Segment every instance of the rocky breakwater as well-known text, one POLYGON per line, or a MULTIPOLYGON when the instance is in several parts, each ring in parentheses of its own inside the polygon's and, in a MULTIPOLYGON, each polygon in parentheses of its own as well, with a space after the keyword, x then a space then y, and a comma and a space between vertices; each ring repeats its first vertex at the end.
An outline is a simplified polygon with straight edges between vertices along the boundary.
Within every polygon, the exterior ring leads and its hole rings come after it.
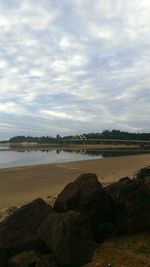
POLYGON ((98 242, 102 242, 105 238, 114 236, 121 234, 130 234, 142 231, 150 231, 150 168, 145 168, 138 173, 132 180, 127 177, 115 183, 104 188, 98 180, 96 174, 84 174, 79 177, 72 183, 68 184, 58 196, 53 207, 49 205, 43 200, 39 198, 28 204, 14 211, 14 213, 4 220, 0 225, 0 267, 74 267, 81 266, 92 259, 98 242))
POLYGON ((150 166, 140 170, 133 179, 126 177, 121 179, 117 182, 110 185, 105 188, 105 191, 112 196, 115 202, 116 206, 116 228, 119 234, 134 234, 138 233, 142 231, 150 231, 150 166))

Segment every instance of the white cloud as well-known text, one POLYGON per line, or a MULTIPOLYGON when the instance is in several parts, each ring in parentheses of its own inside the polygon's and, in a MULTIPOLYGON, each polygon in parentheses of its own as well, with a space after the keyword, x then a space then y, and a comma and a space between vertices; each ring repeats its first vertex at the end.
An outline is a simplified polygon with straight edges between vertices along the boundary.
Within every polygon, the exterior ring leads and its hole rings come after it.
POLYGON ((13 117, 13 125, 21 126, 24 131, 40 133, 48 127, 47 122, 51 120, 51 130, 54 134, 60 130, 60 134, 79 131, 100 131, 106 128, 118 128, 132 130, 139 129, 149 131, 148 120, 150 113, 149 103, 150 95, 149 87, 150 51, 150 2, 146 0, 141 1, 137 0, 123 2, 118 0, 93 1, 87 0, 66 0, 59 2, 45 0, 41 1, 30 0, 14 1, 8 0, 0 3, 0 119, 3 124, 10 124, 13 117), (34 129, 31 128, 34 122, 34 129), (29 121, 29 117, 34 119, 29 121), (69 120, 69 128, 67 125, 69 120))
POLYGON ((11 102, 7 102, 7 103, 0 104, 0 112, 11 114, 14 114, 18 116, 23 115, 21 114, 25 112, 25 108, 20 106, 15 103, 11 102))
POLYGON ((53 118, 57 117, 55 118, 59 118, 62 119, 60 118, 65 119, 72 119, 74 118, 70 115, 62 111, 55 111, 45 110, 41 110, 40 113, 47 115, 48 118, 55 117, 53 118))
POLYGON ((6 60, 2 59, 0 59, 0 69, 3 69, 7 67, 7 63, 6 60))
POLYGON ((40 110, 39 115, 39 116, 43 116, 44 114, 44 117, 51 120, 56 119, 61 119, 66 120, 66 124, 67 123, 67 119, 68 120, 76 121, 85 122, 90 120, 85 116, 83 116, 79 113, 81 112, 75 111, 74 113, 70 112, 66 112, 58 110, 40 110))
POLYGON ((71 36, 63 36, 60 41, 59 45, 61 46, 59 47, 65 50, 68 49, 66 50, 76 48, 78 48, 76 49, 80 48, 80 44, 78 42, 74 37, 70 35, 71 36))

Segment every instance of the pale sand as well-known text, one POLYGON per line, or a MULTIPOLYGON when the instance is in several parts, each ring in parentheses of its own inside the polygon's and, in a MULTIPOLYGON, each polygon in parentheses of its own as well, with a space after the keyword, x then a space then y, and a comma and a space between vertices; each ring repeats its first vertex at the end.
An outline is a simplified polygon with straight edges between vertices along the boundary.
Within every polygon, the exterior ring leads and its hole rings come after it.
POLYGON ((96 173, 98 176, 100 181, 104 184, 110 183, 116 181, 122 177, 127 176, 132 176, 138 170, 146 166, 150 165, 150 154, 141 154, 143 155, 126 156, 93 160, 65 163, 38 165, 34 166, 5 169, 0 169, 0 208, 1 212, 6 209, 13 206, 19 206, 34 199, 34 198, 41 197, 49 199, 54 198, 64 187, 68 183, 72 181, 76 178, 83 173, 88 172, 96 173))

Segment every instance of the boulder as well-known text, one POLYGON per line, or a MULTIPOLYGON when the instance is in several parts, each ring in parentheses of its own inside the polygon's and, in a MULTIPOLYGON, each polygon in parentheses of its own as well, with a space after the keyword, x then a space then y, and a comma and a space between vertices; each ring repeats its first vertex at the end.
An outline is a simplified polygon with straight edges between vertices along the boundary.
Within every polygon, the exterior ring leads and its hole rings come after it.
POLYGON ((58 196, 54 204, 54 209, 59 212, 64 212, 70 210, 75 210, 83 214, 87 217, 90 222, 93 235, 96 242, 102 242, 104 235, 99 229, 101 228, 101 224, 108 223, 115 224, 116 220, 116 209, 115 204, 112 197, 107 193, 106 193, 98 179, 96 175, 91 173, 87 173, 80 176, 73 182, 67 185, 64 189, 58 196))
POLYGON ((129 189, 129 187, 132 192, 134 186, 135 189, 136 186, 134 182, 130 178, 126 177, 123 177, 125 178, 121 178, 118 182, 115 182, 109 185, 104 188, 105 192, 106 192, 113 197, 113 199, 115 202, 119 200, 122 194, 122 190, 125 190, 126 187, 128 192, 129 189))
POLYGON ((48 215, 41 225, 38 233, 40 238, 45 245, 52 251, 57 262, 58 266, 75 266, 83 264, 91 259, 95 250, 96 246, 93 241, 93 237, 91 233, 89 224, 85 217, 78 212, 74 211, 69 211, 64 213, 57 213, 55 212, 48 215))
POLYGON ((144 168, 139 171, 136 176, 137 179, 143 179, 149 177, 150 179, 150 166, 148 166, 144 168))
POLYGON ((93 226, 94 228, 93 230, 95 241, 101 243, 99 242, 103 242, 104 240, 116 237, 117 233, 117 231, 115 225, 110 223, 98 223, 93 226))
POLYGON ((140 171, 134 179, 121 179, 120 181, 106 187, 105 189, 107 193, 111 194, 113 198, 116 203, 117 211, 116 221, 117 227, 120 233, 135 233, 146 230, 150 230, 150 180, 149 173, 149 169, 140 171))
POLYGON ((40 256, 39 253, 33 250, 30 251, 24 252, 23 252, 10 258, 8 261, 8 265, 6 266, 11 267, 31 267, 35 266, 37 260, 40 256))
POLYGON ((43 245, 39 240, 37 233, 37 231, 44 218, 52 211, 52 207, 48 205, 45 201, 39 198, 24 206, 18 209, 11 215, 0 224, 0 262, 1 260, 0 267, 1 267, 5 266, 8 258, 23 251, 34 249, 38 249, 42 248, 42 250, 48 248, 43 248, 43 245))
POLYGON ((58 196, 54 204, 54 209, 59 212, 64 212, 70 210, 75 210, 79 212, 83 213, 88 216, 89 219, 93 221, 96 219, 96 220, 104 222, 107 221, 113 223, 115 219, 115 207, 114 202, 111 196, 108 195, 103 188, 96 175, 91 173, 86 173, 88 174, 83 174, 80 176, 73 182, 67 185, 63 190, 58 196))
POLYGON ((53 254, 49 255, 44 255, 37 260, 35 267, 58 267, 58 266, 55 259, 53 254))
POLYGON ((7 265, 7 256, 5 248, 1 247, 0 248, 0 267, 6 267, 7 265))

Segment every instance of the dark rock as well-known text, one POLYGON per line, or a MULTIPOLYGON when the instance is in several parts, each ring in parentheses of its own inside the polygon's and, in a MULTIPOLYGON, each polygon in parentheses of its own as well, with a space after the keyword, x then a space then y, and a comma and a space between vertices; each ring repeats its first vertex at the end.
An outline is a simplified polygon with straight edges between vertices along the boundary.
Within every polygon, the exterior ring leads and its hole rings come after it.
MULTIPOLYGON (((7 258, 14 255, 26 250, 36 249, 40 249, 41 245, 43 250, 43 245, 41 244, 37 235, 37 231, 44 218, 52 211, 52 207, 46 204, 43 200, 39 198, 28 204, 18 209, 11 215, 0 224, 0 258, 3 262, 7 261, 7 258)), ((5 267, 5 264, 1 265, 5 267)))
POLYGON ((127 189, 128 192, 129 188, 131 190, 133 190, 133 186, 135 188, 136 186, 133 181, 133 180, 129 179, 131 178, 126 179, 128 178, 123 178, 121 179, 117 182, 111 184, 105 187, 104 189, 108 194, 112 196, 115 201, 116 201, 121 197, 122 191, 123 190, 127 189))
POLYGON ((38 259, 36 263, 36 266, 34 267, 58 267, 58 266, 55 259, 53 255, 44 255, 38 259))
POLYGON ((106 193, 98 179, 96 175, 91 173, 86 173, 88 174, 83 174, 80 176, 73 182, 67 185, 64 189, 58 196, 54 204, 54 209, 59 212, 64 212, 70 210, 75 210, 85 214, 92 220, 96 219, 97 220, 102 221, 102 222, 107 220, 111 222, 115 221, 114 220, 115 210, 113 199, 109 196, 106 193))
POLYGON ((31 267, 35 266, 35 264, 37 260, 40 256, 39 253, 33 250, 31 251, 23 252, 10 258, 8 261, 8 265, 6 266, 11 267, 31 267))
POLYGON ((116 236, 117 235, 116 226, 115 228, 114 224, 108 223, 98 223, 96 224, 95 225, 94 231, 95 233, 95 238, 96 242, 102 242, 108 238, 111 238, 116 236))
POLYGON ((132 180, 128 177, 124 177, 120 179, 119 182, 120 183, 125 184, 131 181, 132 180))
POLYGON ((145 175, 149 175, 149 171, 147 168, 146 170, 142 170, 142 172, 139 172, 137 176, 133 179, 120 180, 119 182, 113 184, 106 187, 105 189, 107 193, 111 194, 116 203, 117 209, 117 227, 121 233, 136 233, 145 230, 150 230, 150 179, 145 175))
POLYGON ((149 177, 150 180, 150 166, 148 166, 144 168, 139 171, 136 176, 137 179, 143 179, 149 177))
POLYGON ((6 265, 7 263, 7 256, 5 248, 0 247, 0 267, 4 267, 8 265, 6 265))
POLYGON ((39 236, 43 243, 50 248, 49 249, 53 251, 56 261, 59 266, 63 266, 67 265, 72 266, 85 263, 85 262, 89 261, 92 257, 96 247, 94 242, 92 241, 93 237, 90 230, 89 224, 85 217, 79 213, 75 211, 71 211, 64 213, 52 213, 48 215, 41 225, 39 229, 39 236))
POLYGON ((108 223, 115 224, 116 220, 116 208, 113 199, 110 195, 106 193, 101 184, 98 180, 97 176, 95 174, 87 173, 80 176, 73 182, 67 185, 64 189, 58 196, 54 204, 54 209, 60 212, 64 212, 68 210, 75 210, 84 214, 88 218, 90 222, 93 235, 96 242, 100 242, 103 238, 104 235, 100 236, 100 231, 96 231, 98 230, 101 223, 108 223))
POLYGON ((11 206, 13 207, 8 208, 6 211, 8 215, 10 215, 18 208, 15 206, 11 206))
POLYGON ((98 180, 96 174, 92 174, 88 173, 90 174, 83 174, 80 176, 73 182, 67 185, 64 189, 58 196, 54 204, 54 207, 56 211, 60 212, 64 212, 70 210, 76 210, 80 212, 85 212, 92 208, 101 193, 104 198, 103 190, 102 186, 98 180))

